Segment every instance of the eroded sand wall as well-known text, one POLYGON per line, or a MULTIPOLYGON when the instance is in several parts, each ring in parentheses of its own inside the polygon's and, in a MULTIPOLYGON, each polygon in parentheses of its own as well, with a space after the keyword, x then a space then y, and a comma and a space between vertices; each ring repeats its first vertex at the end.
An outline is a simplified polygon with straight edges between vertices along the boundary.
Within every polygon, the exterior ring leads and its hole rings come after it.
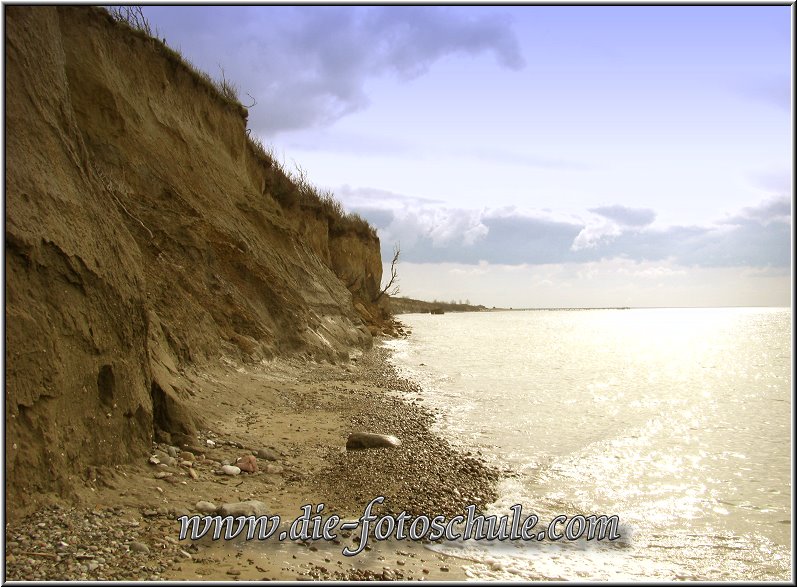
POLYGON ((282 173, 263 165, 246 141, 246 109, 222 101, 158 43, 112 22, 103 11, 88 7, 6 7, 6 12, 6 464, 8 499, 19 505, 36 493, 56 491, 66 494, 96 467, 124 463, 147 453, 153 434, 169 434, 176 443, 201 423, 189 405, 191 394, 180 376, 184 366, 218 359, 223 354, 254 360, 304 352, 330 361, 341 359, 353 348, 371 345, 371 332, 363 319, 380 314, 371 302, 382 273, 378 239, 367 231, 336 232, 320 209, 280 204, 277 191, 291 189, 282 173))

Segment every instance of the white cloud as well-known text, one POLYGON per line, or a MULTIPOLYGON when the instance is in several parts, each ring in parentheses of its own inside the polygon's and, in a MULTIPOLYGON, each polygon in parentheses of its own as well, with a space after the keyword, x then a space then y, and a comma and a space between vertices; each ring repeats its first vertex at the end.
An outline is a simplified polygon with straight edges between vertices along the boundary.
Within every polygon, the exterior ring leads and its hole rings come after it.
POLYGON ((257 106, 250 111, 250 124, 254 131, 269 136, 281 131, 324 126, 368 106, 367 80, 384 75, 394 75, 405 81, 425 74, 436 61, 453 54, 474 55, 485 53, 493 54, 500 67, 517 70, 526 65, 510 21, 495 13, 475 13, 451 7, 331 6, 316 7, 238 6, 146 6, 145 13, 169 44, 180 49, 203 70, 218 75, 218 64, 221 59, 226 77, 241 89, 257 98, 257 106))
MULTIPOLYGON (((591 209, 580 218, 547 210, 533 210, 510 207, 477 210, 444 207, 427 200, 368 189, 368 206, 352 208, 374 224, 388 250, 396 241, 402 244, 403 260, 415 262, 444 262, 475 263, 482 259, 494 264, 511 265, 561 263, 581 263, 615 258, 659 262, 671 259, 683 265, 714 266, 789 266, 791 262, 791 201, 785 197, 771 198, 743 208, 708 225, 659 227, 652 224, 656 214, 653 210, 613 206, 591 209)), ((359 192, 348 189, 346 198, 355 198, 359 192)))
POLYGON ((771 197, 752 206, 745 207, 722 222, 729 224, 743 224, 751 222, 756 222, 766 226, 772 223, 779 223, 790 224, 792 216, 792 205, 790 197, 783 195, 771 197))
POLYGON ((571 250, 576 251, 593 248, 614 238, 622 234, 622 229, 617 223, 603 217, 593 215, 587 222, 586 226, 578 233, 571 246, 571 250))
POLYGON ((645 226, 650 224, 656 219, 656 213, 652 209, 644 208, 633 208, 617 205, 592 208, 588 211, 613 221, 622 226, 645 226))

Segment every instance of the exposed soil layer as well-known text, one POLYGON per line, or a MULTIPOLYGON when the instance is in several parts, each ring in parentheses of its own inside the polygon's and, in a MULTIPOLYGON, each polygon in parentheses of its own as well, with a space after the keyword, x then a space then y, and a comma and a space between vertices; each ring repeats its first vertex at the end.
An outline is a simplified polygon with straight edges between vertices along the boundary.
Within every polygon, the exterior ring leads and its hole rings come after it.
POLYGON ((309 357, 330 362, 346 361, 352 349, 366 349, 386 323, 385 309, 374 302, 382 274, 379 240, 367 226, 337 224, 320 206, 294 197, 300 189, 247 140, 247 109, 223 99, 163 43, 115 22, 100 8, 8 6, 6 10, 6 213, 5 236, 6 304, 6 493, 10 519, 30 511, 50 495, 75 497, 82 482, 98 468, 141 460, 155 441, 180 444, 208 425, 208 416, 195 408, 190 369, 213 371, 222 355, 241 361, 269 360, 275 357, 309 357))

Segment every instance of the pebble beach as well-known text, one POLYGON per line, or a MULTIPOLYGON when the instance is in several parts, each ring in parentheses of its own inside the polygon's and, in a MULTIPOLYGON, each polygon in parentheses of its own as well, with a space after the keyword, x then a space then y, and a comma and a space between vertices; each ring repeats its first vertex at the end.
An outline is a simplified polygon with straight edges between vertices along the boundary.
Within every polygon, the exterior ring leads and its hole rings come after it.
POLYGON ((9 516, 6 526, 6 580, 286 580, 309 579, 344 580, 463 580, 472 576, 473 563, 434 553, 422 541, 369 539, 361 553, 350 558, 341 554, 344 547, 356 548, 361 531, 337 531, 335 540, 218 540, 179 540, 180 515, 212 515, 241 503, 257 503, 267 515, 279 514, 284 526, 302 513, 301 505, 324 503, 324 515, 336 514, 344 520, 356 520, 373 497, 385 496, 384 503, 373 508, 374 514, 443 515, 450 518, 471 504, 486 505, 496 498, 495 483, 505 473, 486 464, 479 455, 463 451, 429 430, 436 414, 422 406, 423 392, 415 383, 399 376, 386 360, 387 350, 376 347, 344 364, 319 364, 309 360, 295 359, 240 365, 228 357, 215 366, 185 372, 196 407, 206 424, 193 443, 181 446, 158 442, 136 463, 94 468, 86 472, 86 479, 69 496, 45 495, 26 511, 9 516), (400 439, 400 446, 346 451, 346 440, 354 431, 390 435, 400 439))

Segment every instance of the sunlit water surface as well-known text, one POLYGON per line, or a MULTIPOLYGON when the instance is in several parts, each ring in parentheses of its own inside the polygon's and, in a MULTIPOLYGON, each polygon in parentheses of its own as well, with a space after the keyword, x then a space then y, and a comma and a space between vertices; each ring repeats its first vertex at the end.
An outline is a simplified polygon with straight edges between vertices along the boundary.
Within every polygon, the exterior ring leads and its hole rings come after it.
POLYGON ((440 546, 439 550, 485 564, 474 566, 478 578, 518 579, 787 580, 791 579, 791 310, 783 309, 735 308, 731 309, 654 309, 567 311, 534 311, 400 316, 412 330, 410 338, 386 343, 395 350, 393 360, 402 373, 424 384, 424 405, 441 410, 438 428, 456 442, 516 471, 520 475, 502 482, 499 500, 488 508, 488 513, 504 514, 515 502, 541 517, 540 526, 558 514, 617 514, 622 538, 615 542, 457 542, 440 546))

